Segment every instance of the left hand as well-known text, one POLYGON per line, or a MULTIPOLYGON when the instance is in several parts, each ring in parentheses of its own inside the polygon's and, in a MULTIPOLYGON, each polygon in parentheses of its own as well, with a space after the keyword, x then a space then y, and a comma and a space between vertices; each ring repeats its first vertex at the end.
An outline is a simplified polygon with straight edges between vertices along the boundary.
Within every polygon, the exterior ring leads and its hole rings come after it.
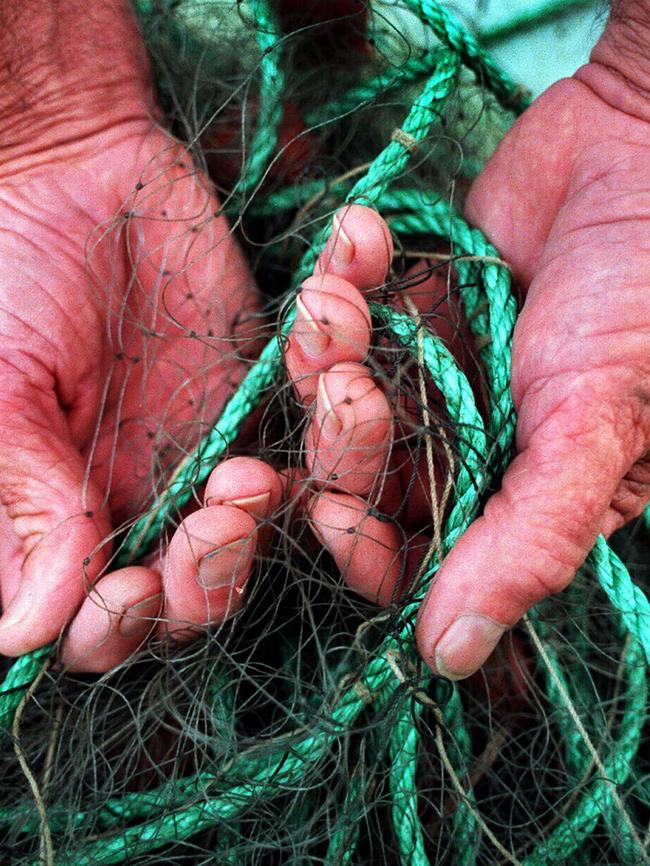
POLYGON ((502 486, 441 566, 421 610, 418 625, 419 650, 434 669, 453 679, 465 677, 482 665, 500 638, 533 604, 567 586, 601 532, 607 536, 643 511, 650 493, 650 248, 650 121, 648 95, 603 60, 606 41, 595 50, 592 62, 570 79, 559 82, 539 98, 508 133, 470 192, 466 210, 470 220, 481 227, 509 263, 527 296, 516 328, 513 349, 512 388, 517 415, 517 455, 504 476, 502 486))

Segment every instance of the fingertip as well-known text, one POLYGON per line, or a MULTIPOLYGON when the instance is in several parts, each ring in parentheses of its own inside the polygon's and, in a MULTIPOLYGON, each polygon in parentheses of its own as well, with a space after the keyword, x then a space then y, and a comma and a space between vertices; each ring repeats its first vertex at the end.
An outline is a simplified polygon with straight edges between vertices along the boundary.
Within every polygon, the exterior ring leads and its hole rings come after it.
POLYGON ((453 620, 436 640, 429 639, 425 629, 418 628, 418 648, 423 659, 435 673, 452 681, 464 679, 475 673, 484 664, 495 649, 508 627, 481 613, 466 613, 453 620))
POLYGON ((466 678, 480 668, 494 649, 505 630, 512 627, 531 605, 542 596, 541 585, 535 585, 536 597, 526 587, 530 580, 517 560, 517 553, 512 539, 506 539, 485 515, 472 524, 443 561, 420 607, 416 629, 416 638, 420 655, 434 672, 453 680, 466 678))
POLYGON ((301 399, 307 402, 314 396, 318 374, 337 363, 363 361, 368 353, 372 326, 368 305, 356 287, 348 281, 330 274, 307 278, 296 301, 297 314, 285 351, 285 360, 289 374, 301 399))
POLYGON ((359 289, 367 289, 374 288, 384 283, 392 262, 394 248, 390 231, 386 223, 375 210, 362 205, 350 204, 338 211, 333 218, 331 234, 327 244, 317 263, 316 272, 334 274, 348 280, 359 289))
POLYGON ((254 518, 243 510, 229 505, 217 505, 201 509, 185 518, 172 537, 164 563, 163 576, 165 599, 166 632, 182 634, 195 626, 202 628, 223 622, 241 608, 246 584, 252 567, 257 543, 257 524, 254 518))
POLYGON ((68 629, 62 644, 59 656, 60 663, 70 672, 102 673, 112 669, 132 655, 152 631, 162 606, 161 576, 151 569, 140 566, 129 566, 102 577, 86 597, 68 629))
POLYGON ((332 485, 340 490, 357 494, 367 494, 378 481, 388 460, 392 431, 392 410, 385 395, 377 386, 367 368, 358 364, 339 364, 319 377, 315 416, 305 436, 306 463, 315 482, 332 485))
POLYGON ((57 639, 76 613, 84 596, 85 588, 91 585, 105 564, 109 550, 102 540, 110 536, 110 526, 107 515, 101 510, 73 515, 61 520, 44 532, 24 558, 17 590, 0 619, 0 653, 9 656, 22 655, 57 639))
POLYGON ((402 535, 393 523, 381 520, 370 513, 368 503, 356 496, 325 491, 311 498, 308 508, 311 524, 316 536, 332 555, 348 586, 367 600, 384 606, 390 604, 399 590, 403 576, 406 551, 402 535))
POLYGON ((258 520, 262 520, 270 516, 280 505, 283 494, 283 486, 277 472, 268 464, 258 458, 239 456, 223 461, 213 470, 207 482, 204 499, 206 506, 225 505, 236 507, 258 520))

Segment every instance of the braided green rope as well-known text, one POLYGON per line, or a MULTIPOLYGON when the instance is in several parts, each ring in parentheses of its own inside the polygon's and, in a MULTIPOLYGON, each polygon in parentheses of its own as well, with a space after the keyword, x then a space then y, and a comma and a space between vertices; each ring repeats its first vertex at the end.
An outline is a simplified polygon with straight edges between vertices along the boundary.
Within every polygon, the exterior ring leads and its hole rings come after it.
POLYGON ((259 94, 260 108, 256 129, 251 141, 250 153, 240 179, 231 195, 230 211, 235 207, 240 215, 246 207, 246 199, 260 182, 277 146, 279 128, 283 114, 284 73, 281 64, 280 45, 281 37, 275 15, 269 0, 251 0, 251 10, 255 21, 257 41, 261 52, 260 71, 261 84, 259 94))
POLYGON ((386 209, 389 224, 397 233, 418 234, 447 238, 451 241, 453 252, 488 260, 478 269, 476 263, 457 259, 455 264, 462 287, 461 294, 468 322, 475 337, 489 336, 489 340, 480 352, 489 384, 490 410, 489 430, 500 453, 500 464, 503 469, 510 459, 515 422, 509 383, 512 337, 516 312, 516 304, 511 289, 510 275, 506 266, 489 260, 500 260, 497 251, 477 229, 473 228, 455 213, 448 203, 437 199, 426 203, 417 214, 408 211, 409 201, 413 200, 406 192, 395 191, 382 197, 382 204, 386 209), (398 215, 390 217, 391 210, 404 211, 398 215))
MULTIPOLYGON (((510 456, 514 432, 514 416, 509 388, 510 354, 515 311, 508 270, 479 231, 470 227, 440 198, 432 200, 416 190, 394 188, 415 149, 427 138, 456 85, 461 61, 507 105, 521 109, 525 104, 517 88, 443 6, 433 0, 407 0, 407 5, 428 23, 447 47, 436 51, 429 77, 399 132, 346 194, 345 201, 370 203, 386 215, 395 234, 436 236, 449 242, 461 286, 462 301, 473 335, 480 339, 490 401, 487 431, 468 382, 442 343, 408 316, 379 303, 370 305, 373 318, 393 341, 419 357, 445 399, 447 411, 458 437, 454 503, 443 529, 443 551, 448 551, 474 518, 487 485, 494 484, 510 456)), ((413 632, 418 605, 440 562, 435 557, 420 585, 398 616, 395 630, 373 652, 364 667, 341 672, 346 683, 324 697, 323 723, 305 725, 268 748, 243 751, 217 773, 202 772, 146 792, 134 792, 106 800, 96 818, 105 834, 80 850, 61 852, 56 863, 103 864, 124 862, 190 837, 205 828, 230 825, 261 801, 271 801, 291 784, 306 788, 340 736, 347 736, 363 712, 378 714, 393 695, 398 698, 389 744, 393 818, 401 863, 422 866, 428 862, 418 811, 419 722, 425 710, 404 675, 414 661, 413 632)), ((601 537, 588 561, 621 624, 621 633, 629 635, 624 648, 624 713, 609 751, 602 759, 607 777, 593 776, 573 807, 523 861, 528 866, 562 862, 582 844, 602 817, 610 835, 615 833, 620 812, 613 787, 628 781, 640 744, 647 703, 647 667, 650 663, 650 605, 623 565, 601 537)), ((290 332, 294 314, 291 310, 224 410, 215 428, 178 470, 149 513, 135 524, 121 548, 118 565, 137 560, 178 511, 234 440, 247 416, 275 381, 281 366, 283 341, 290 332)), ((262 49, 259 121, 245 178, 235 190, 240 197, 250 196, 263 177, 276 145, 283 90, 277 31, 266 2, 252 3, 262 49)), ((566 762, 576 779, 590 757, 562 704, 565 692, 586 713, 591 705, 587 689, 576 685, 548 640, 545 649, 554 676, 543 670, 548 698, 572 755, 566 762)), ((327 862, 352 863, 364 799, 361 778, 353 774, 340 818, 332 835, 327 862)), ((0 686, 0 726, 9 729, 14 711, 52 649, 46 646, 17 660, 0 686)), ((451 747, 447 749, 458 778, 465 779, 472 751, 458 688, 454 687, 442 710, 451 747)), ((474 794, 468 789, 453 813, 455 863, 464 866, 476 863, 479 835, 474 794)), ((297 268, 296 285, 311 271, 330 228, 325 224, 297 268)), ((640 853, 633 833, 624 832, 617 844, 628 863, 640 853)), ((67 816, 51 811, 52 829, 65 821, 81 827, 90 812, 67 816)), ((367 100, 395 85, 386 75, 366 85, 367 100)), ((309 186, 281 191, 290 207, 305 200, 309 186)), ((400 82, 424 73, 413 63, 400 82)), ((17 821, 17 814, 0 814, 0 822, 17 821)), ((23 832, 38 824, 25 814, 23 832)))
POLYGON ((324 861, 325 866, 349 866, 353 861, 354 855, 360 832, 360 823, 362 818, 364 793, 362 786, 362 776, 358 767, 349 782, 345 797, 344 803, 336 822, 324 861))
POLYGON ((598 577, 600 584, 609 598, 614 608, 619 611, 624 624, 645 657, 645 664, 650 666, 650 603, 645 595, 631 580, 627 569, 616 554, 608 546, 604 538, 600 535, 586 562, 598 577))
POLYGON ((530 98, 493 59, 490 55, 448 9, 435 0, 405 0, 405 5, 409 8, 420 18, 428 23, 436 35, 455 52, 463 63, 476 73, 480 83, 489 88, 506 107, 521 113, 530 103, 530 98))
POLYGON ((403 862, 407 863, 428 864, 418 810, 416 775, 419 747, 419 734, 418 725, 423 706, 417 702, 404 701, 400 714, 393 724, 390 739, 390 755, 391 759, 390 780, 394 832, 397 838, 399 851, 403 862))
MULTIPOLYGON (((467 778, 464 797, 457 800, 456 807, 453 814, 453 842, 455 853, 455 865, 460 866, 474 866, 480 842, 480 830, 475 811, 475 797, 467 778)), ((465 778, 470 765, 472 751, 470 735, 465 724, 463 708, 458 687, 454 684, 449 700, 443 705, 443 718, 449 743, 447 750, 452 765, 459 779, 465 778)))

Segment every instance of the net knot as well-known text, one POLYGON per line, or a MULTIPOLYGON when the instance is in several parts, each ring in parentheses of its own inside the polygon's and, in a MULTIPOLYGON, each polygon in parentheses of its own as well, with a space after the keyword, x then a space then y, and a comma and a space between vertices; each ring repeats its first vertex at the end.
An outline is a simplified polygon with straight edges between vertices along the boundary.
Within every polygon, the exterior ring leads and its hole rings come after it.
POLYGON ((396 128, 391 135, 391 139, 402 145, 408 152, 412 154, 416 153, 419 148, 419 141, 401 128, 396 128))

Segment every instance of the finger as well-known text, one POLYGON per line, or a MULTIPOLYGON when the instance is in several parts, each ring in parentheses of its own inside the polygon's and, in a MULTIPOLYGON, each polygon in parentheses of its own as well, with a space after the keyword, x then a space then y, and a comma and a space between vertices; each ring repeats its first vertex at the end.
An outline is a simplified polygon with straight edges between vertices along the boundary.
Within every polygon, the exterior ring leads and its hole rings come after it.
POLYGON ((247 513, 261 525, 258 532, 258 552, 265 550, 273 537, 273 526, 269 520, 279 507, 284 496, 284 485, 278 473, 270 466, 260 459, 243 456, 225 460, 214 469, 207 482, 205 493, 205 506, 226 505, 235 507, 247 513))
POLYGON ((206 485, 204 500, 206 506, 229 505, 244 511, 259 521, 265 520, 279 507, 283 493, 283 486, 277 472, 263 461, 252 457, 241 456, 225 460, 213 470, 206 485))
POLYGON ((84 600, 66 634, 60 653, 60 661, 68 671, 101 673, 112 669, 127 659, 141 646, 153 629, 162 606, 162 588, 160 575, 150 569, 138 566, 132 566, 115 571, 97 581, 92 591, 84 600))
POLYGON ((165 596, 165 623, 162 630, 173 634, 175 638, 191 636, 193 626, 201 627, 222 622, 242 608, 245 585, 249 576, 256 550, 257 532, 255 519, 241 509, 224 505, 202 508, 185 518, 173 536, 165 559, 163 577, 165 596))
POLYGON ((338 277, 327 274, 322 276, 312 276, 304 282, 300 293, 296 299, 296 317, 285 351, 285 359, 288 371, 298 394, 303 402, 308 403, 315 397, 319 374, 338 362, 363 362, 368 352, 371 330, 371 320, 367 305, 360 293, 352 284, 338 277))
POLYGON ((338 211, 333 218, 332 230, 326 246, 316 265, 315 274, 327 273, 341 277, 360 289, 373 289, 384 284, 390 268, 393 256, 393 244, 391 234, 385 222, 376 211, 361 205, 351 204, 338 211))
MULTIPOLYGON (((565 398, 555 409, 534 414, 547 419, 530 433, 524 432, 523 449, 506 471, 501 490, 490 499, 483 515, 470 527, 443 563, 422 606, 416 633, 421 654, 433 669, 455 680, 472 674, 491 653, 506 628, 511 627, 532 605, 566 587, 594 544, 619 481, 630 462, 611 419, 603 418, 600 407, 609 403, 602 397, 589 406, 584 397, 565 398)), ((528 406, 524 401, 521 412, 525 419, 528 406)))
POLYGON ((376 385, 369 370, 361 364, 338 364, 319 378, 318 392, 314 419, 305 436, 306 464, 316 482, 359 495, 371 492, 386 464, 390 447, 392 428, 392 410, 385 396, 376 385))
MULTIPOLYGON (((259 524, 264 524, 277 510, 285 495, 285 482, 281 475, 262 460, 246 456, 239 456, 222 461, 211 473, 206 484, 203 498, 206 508, 224 505, 236 508, 251 516, 259 524)), ((147 564, 155 571, 164 572, 166 552, 158 552, 151 557, 147 564)), ((271 524, 259 527, 258 547, 261 541, 268 542, 271 536, 269 532, 272 528, 271 524)), ((185 516, 194 513, 191 507, 186 506, 185 516)))
POLYGON ((371 602, 385 606, 396 600, 405 572, 406 546, 402 534, 394 523, 379 519, 371 513, 367 502, 355 496, 324 491, 311 499, 309 506, 310 521, 315 535, 333 557, 347 585, 356 592, 371 602))
POLYGON ((19 655, 56 639, 76 611, 84 595, 84 587, 91 584, 104 565, 108 551, 101 543, 110 535, 110 519, 102 504, 100 492, 87 480, 83 460, 70 440, 65 418, 58 404, 52 383, 41 388, 36 376, 28 378, 14 370, 0 369, 3 396, 0 407, 0 498, 6 517, 0 539, 3 549, 0 560, 11 571, 1 576, 4 612, 0 621, 0 654, 19 655))

